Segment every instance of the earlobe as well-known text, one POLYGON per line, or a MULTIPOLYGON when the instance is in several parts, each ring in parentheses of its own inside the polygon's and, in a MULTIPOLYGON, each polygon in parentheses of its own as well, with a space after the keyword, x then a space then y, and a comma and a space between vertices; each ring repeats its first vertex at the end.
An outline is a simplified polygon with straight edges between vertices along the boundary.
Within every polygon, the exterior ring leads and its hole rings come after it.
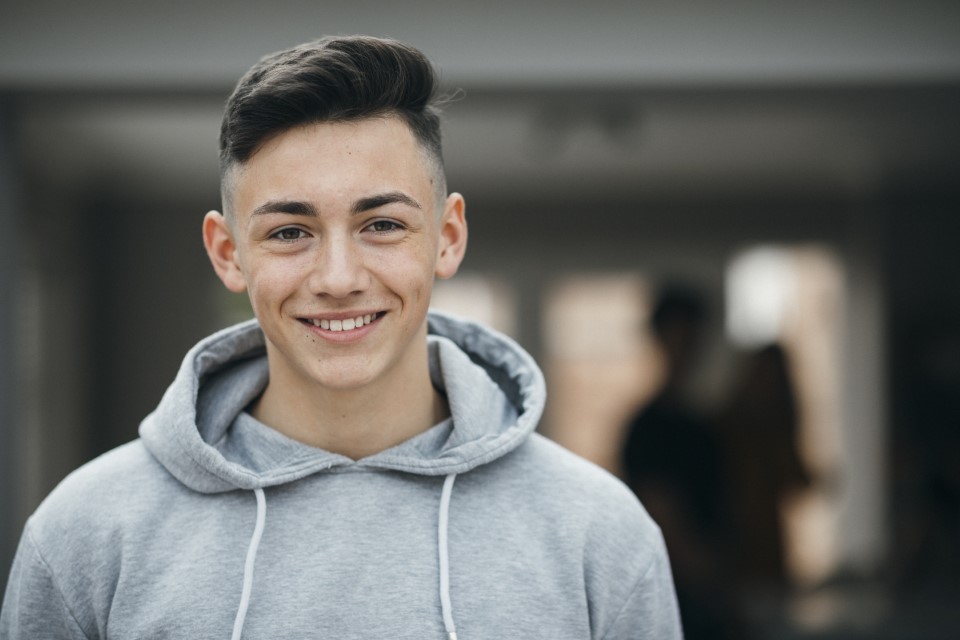
POLYGON ((435 273, 438 278, 445 279, 452 277, 457 271, 464 257, 467 243, 467 224, 465 216, 465 200, 459 193, 451 193, 446 200, 444 210, 440 220, 440 232, 437 261, 435 273))
POLYGON ((205 249, 216 273, 227 289, 238 294, 246 290, 245 278, 238 258, 236 244, 233 236, 233 232, 223 215, 216 211, 209 211, 204 218, 202 231, 205 249))

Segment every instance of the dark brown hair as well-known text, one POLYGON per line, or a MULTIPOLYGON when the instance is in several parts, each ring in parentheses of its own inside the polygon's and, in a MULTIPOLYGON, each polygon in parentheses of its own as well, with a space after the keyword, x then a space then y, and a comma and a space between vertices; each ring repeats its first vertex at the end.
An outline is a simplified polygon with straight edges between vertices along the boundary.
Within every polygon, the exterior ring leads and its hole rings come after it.
POLYGON ((263 58, 244 75, 227 101, 220 132, 220 159, 221 177, 225 180, 230 167, 247 162, 269 138, 297 126, 320 122, 345 122, 392 115, 399 116, 409 127, 436 167, 439 181, 443 180, 438 83, 436 74, 428 59, 419 50, 397 41, 364 36, 324 38, 269 55, 263 58))

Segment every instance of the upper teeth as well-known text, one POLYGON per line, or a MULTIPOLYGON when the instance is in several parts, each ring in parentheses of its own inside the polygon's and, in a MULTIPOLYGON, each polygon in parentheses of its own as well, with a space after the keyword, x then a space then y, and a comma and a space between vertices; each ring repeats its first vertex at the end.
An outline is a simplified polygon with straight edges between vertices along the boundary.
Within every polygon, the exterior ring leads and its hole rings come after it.
POLYGON ((314 325, 323 329, 334 331, 339 331, 350 330, 361 327, 369 323, 376 318, 376 314, 366 314, 366 315, 340 320, 314 319, 310 320, 314 325))

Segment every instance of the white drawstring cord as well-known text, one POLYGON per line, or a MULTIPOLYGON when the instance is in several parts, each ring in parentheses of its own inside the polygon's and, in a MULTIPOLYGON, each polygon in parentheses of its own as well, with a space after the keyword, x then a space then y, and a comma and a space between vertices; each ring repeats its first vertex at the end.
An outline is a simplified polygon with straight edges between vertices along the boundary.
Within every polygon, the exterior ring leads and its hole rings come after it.
POLYGON ((439 514, 438 541, 440 581, 440 594, 441 606, 444 624, 449 640, 458 640, 453 619, 450 597, 448 539, 447 535, 450 497, 456 474, 451 474, 445 477, 441 498, 439 514))
MULTIPOLYGON (((452 616, 449 581, 448 526, 451 492, 457 474, 450 474, 445 478, 441 496, 438 531, 441 609, 448 640, 458 640, 452 616)), ((241 600, 235 619, 232 640, 240 640, 252 589, 254 565, 258 548, 265 524, 266 508, 265 496, 262 489, 258 488, 254 490, 257 502, 257 515, 255 529, 247 552, 241 600)))
POLYGON ((257 487, 254 491, 257 502, 257 517, 254 532, 249 545, 245 565, 241 601, 236 616, 231 640, 240 640, 252 590, 254 565, 257 552, 265 524, 266 506, 264 490, 257 487))

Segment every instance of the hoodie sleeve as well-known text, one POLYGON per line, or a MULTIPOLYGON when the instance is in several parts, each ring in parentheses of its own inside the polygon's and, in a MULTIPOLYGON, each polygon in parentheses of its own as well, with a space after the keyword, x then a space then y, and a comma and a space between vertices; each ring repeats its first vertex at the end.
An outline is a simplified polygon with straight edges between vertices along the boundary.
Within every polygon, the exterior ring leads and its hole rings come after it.
POLYGON ((69 609, 50 569, 32 539, 28 526, 23 535, 11 570, 0 614, 0 640, 91 640, 84 632, 69 609))
POLYGON ((683 636, 676 594, 666 545, 661 531, 633 493, 626 486, 606 475, 605 482, 592 488, 590 522, 585 550, 585 583, 590 608, 591 632, 594 640, 681 640, 683 636))
POLYGON ((622 607, 607 630, 601 635, 601 640, 635 640, 639 639, 662 640, 683 640, 683 635, 671 572, 665 551, 654 557, 652 564, 634 585, 622 607))

